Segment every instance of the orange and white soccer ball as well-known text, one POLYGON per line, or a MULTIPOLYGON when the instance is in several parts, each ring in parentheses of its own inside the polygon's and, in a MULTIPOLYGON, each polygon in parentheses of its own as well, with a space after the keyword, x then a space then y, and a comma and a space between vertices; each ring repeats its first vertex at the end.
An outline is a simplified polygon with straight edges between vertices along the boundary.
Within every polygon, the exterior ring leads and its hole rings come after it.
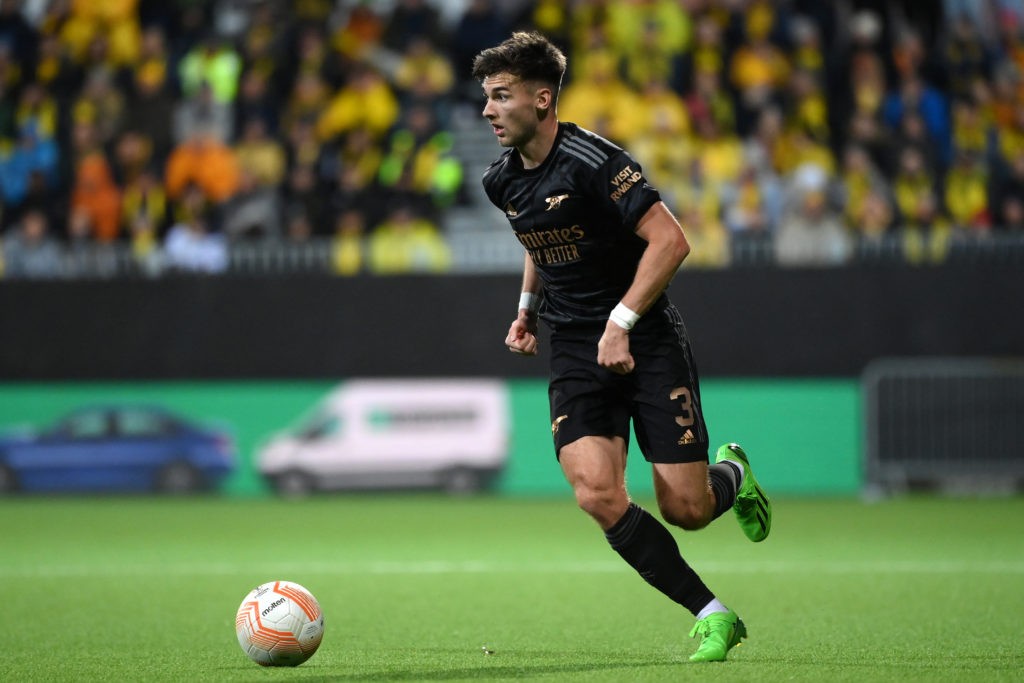
POLYGON ((274 581, 259 585, 244 598, 236 614, 236 632, 239 644, 248 657, 262 666, 296 666, 308 660, 317 650, 322 640, 324 629, 324 618, 318 602, 310 592, 297 583, 286 581, 274 581))

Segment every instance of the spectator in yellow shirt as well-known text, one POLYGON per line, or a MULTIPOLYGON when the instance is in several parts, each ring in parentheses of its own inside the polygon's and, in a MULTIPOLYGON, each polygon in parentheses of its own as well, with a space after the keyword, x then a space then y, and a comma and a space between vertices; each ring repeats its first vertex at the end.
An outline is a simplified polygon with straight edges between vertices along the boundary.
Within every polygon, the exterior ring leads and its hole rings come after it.
POLYGON ((368 240, 369 270, 375 274, 440 273, 447 271, 452 263, 448 246, 435 224, 406 207, 400 206, 392 211, 384 222, 374 228, 368 240))

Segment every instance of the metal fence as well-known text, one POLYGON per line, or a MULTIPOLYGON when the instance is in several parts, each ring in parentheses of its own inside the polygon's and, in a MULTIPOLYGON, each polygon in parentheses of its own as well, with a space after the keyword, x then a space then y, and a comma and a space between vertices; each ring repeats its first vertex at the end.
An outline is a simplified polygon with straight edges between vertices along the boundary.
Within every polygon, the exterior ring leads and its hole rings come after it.
MULTIPOLYGON (((941 260, 922 263, 907 258, 903 239, 897 235, 859 245, 850 258, 834 265, 937 265, 953 263, 987 266, 1012 266, 1024 268, 1024 233, 995 235, 982 239, 953 240, 941 260)), ((331 238, 319 237, 300 242, 276 240, 229 243, 227 265, 222 272, 230 274, 333 274, 331 238)), ((73 248, 64 248, 59 272, 48 276, 55 278, 71 278, 159 277, 182 272, 167 265, 159 248, 144 255, 135 254, 129 244, 116 243, 104 245, 77 245, 73 248)), ((455 274, 520 273, 524 259, 521 245, 501 227, 488 230, 455 230, 446 235, 452 258, 450 272, 455 274)), ((771 235, 733 239, 727 267, 776 267, 776 262, 771 235)), ((7 277, 12 276, 12 269, 7 268, 7 277)))
POLYGON ((868 494, 920 490, 978 493, 1014 492, 1024 489, 1024 357, 1020 358, 959 359, 923 358, 885 359, 870 364, 862 377, 865 425, 865 478, 868 494))

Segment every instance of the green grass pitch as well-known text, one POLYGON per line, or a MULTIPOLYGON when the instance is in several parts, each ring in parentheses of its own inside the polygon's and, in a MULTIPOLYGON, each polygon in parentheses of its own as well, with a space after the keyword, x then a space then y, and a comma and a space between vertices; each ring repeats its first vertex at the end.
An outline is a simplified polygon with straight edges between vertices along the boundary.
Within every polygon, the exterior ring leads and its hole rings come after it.
POLYGON ((751 637, 722 664, 690 664, 692 617, 647 586, 607 546, 597 528, 567 499, 451 498, 429 495, 352 495, 293 501, 266 499, 18 498, 0 502, 0 681, 432 681, 529 679, 559 681, 980 681, 1020 680, 1024 673, 1024 499, 909 498, 866 504, 851 500, 778 499, 772 537, 757 546, 746 541, 730 514, 699 533, 676 532, 684 554, 718 595, 745 618, 751 637), (262 669, 248 660, 236 644, 232 618, 241 599, 255 584, 275 579, 296 580, 317 595, 326 616, 323 646, 310 661, 295 669, 262 669))

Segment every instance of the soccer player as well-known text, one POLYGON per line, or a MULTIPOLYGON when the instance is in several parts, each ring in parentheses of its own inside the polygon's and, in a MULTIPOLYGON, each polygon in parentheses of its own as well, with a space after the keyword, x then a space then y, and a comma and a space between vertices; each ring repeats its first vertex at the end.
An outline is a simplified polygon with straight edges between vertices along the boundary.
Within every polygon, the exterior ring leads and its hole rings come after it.
POLYGON ((512 353, 536 355, 539 316, 549 328, 551 350, 550 415, 556 456, 581 508, 599 524, 612 548, 648 582, 697 617, 690 637, 701 636, 691 661, 722 661, 747 633, 737 613, 724 605, 684 560, 672 535, 655 517, 631 501, 624 482, 630 421, 644 456, 651 464, 660 515, 669 523, 687 530, 700 529, 732 507, 745 534, 755 543, 767 537, 771 526, 771 504, 758 485, 745 452, 735 443, 718 448, 715 464, 708 465, 708 436, 701 409, 697 373, 681 316, 665 295, 668 285, 690 249, 680 224, 645 179, 639 164, 624 150, 596 134, 557 119, 556 103, 567 60, 560 50, 538 33, 517 32, 500 44, 475 56, 472 75, 482 83, 486 101, 483 112, 504 152, 484 173, 483 184, 489 199, 504 212, 526 253, 519 310, 504 342, 512 353))

